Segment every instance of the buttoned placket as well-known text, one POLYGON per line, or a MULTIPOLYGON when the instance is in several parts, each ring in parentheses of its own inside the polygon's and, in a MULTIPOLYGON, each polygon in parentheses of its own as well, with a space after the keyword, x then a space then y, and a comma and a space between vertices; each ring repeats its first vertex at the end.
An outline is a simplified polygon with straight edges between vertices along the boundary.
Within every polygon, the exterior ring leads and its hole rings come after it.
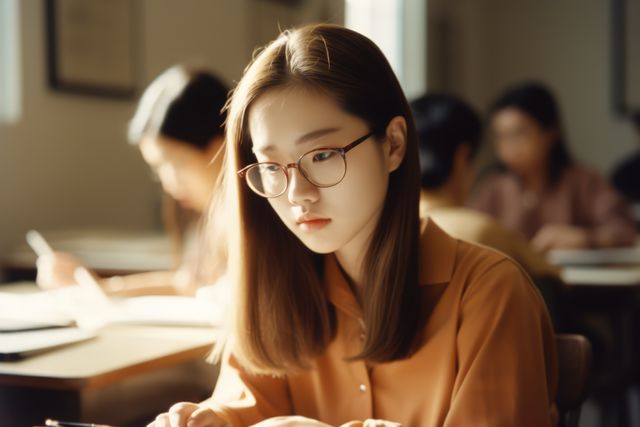
MULTIPOLYGON (((366 338, 366 330, 361 310, 346 280, 334 257, 331 266, 336 282, 331 285, 331 300, 342 313, 339 320, 342 324, 338 326, 343 335, 343 357, 349 357, 359 353, 366 338)), ((354 360, 348 362, 351 379, 350 383, 353 388, 351 394, 357 412, 362 419, 374 418, 373 403, 373 389, 371 381, 371 368, 364 360, 354 360)))
MULTIPOLYGON (((358 361, 360 373, 360 382, 357 389, 367 403, 369 416, 373 418, 373 392, 371 384, 371 369, 373 368, 364 361, 358 361)), ((359 334, 358 336, 360 340, 360 346, 364 343, 366 331, 364 320, 362 318, 358 318, 359 334)))

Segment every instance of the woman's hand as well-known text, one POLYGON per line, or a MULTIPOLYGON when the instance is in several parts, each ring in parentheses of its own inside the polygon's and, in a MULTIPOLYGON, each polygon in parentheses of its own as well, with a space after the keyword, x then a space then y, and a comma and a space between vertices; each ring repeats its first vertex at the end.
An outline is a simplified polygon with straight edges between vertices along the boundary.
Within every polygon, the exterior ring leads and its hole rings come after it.
POLYGON ((188 402, 181 402, 173 405, 168 412, 158 415, 154 421, 147 425, 147 427, 225 427, 227 422, 215 414, 212 408, 206 406, 188 402))
POLYGON ((301 416, 281 416, 279 417, 273 417, 253 425, 252 427, 331 427, 330 425, 323 423, 319 421, 301 416))
POLYGON ((591 243, 588 231, 581 228, 562 224, 550 224, 542 227, 533 238, 531 242, 534 247, 541 252, 545 252, 552 249, 576 249, 589 247, 591 243))
POLYGON ((40 287, 44 289, 52 289, 75 284, 76 282, 74 275, 76 268, 82 265, 78 259, 67 253, 59 252, 54 252, 53 254, 40 256, 37 260, 37 282, 40 287))

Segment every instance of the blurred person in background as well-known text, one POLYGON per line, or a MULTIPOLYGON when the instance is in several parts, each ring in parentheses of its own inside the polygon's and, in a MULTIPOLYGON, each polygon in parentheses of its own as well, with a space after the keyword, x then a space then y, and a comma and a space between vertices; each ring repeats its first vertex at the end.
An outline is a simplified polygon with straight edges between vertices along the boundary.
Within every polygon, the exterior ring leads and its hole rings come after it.
POLYGON ((429 216, 448 233, 454 237, 495 248, 515 259, 534 277, 558 276, 558 269, 547 262, 544 257, 532 248, 526 238, 519 233, 505 228, 487 214, 464 207, 475 175, 473 163, 479 146, 482 132, 482 125, 478 114, 465 102, 453 96, 442 94, 428 94, 415 100, 411 103, 418 134, 421 175, 421 189, 420 211, 421 217, 429 216))
MULTIPOLYGON (((181 66, 174 66, 157 77, 145 90, 129 126, 128 136, 130 143, 138 147, 143 158, 159 181, 164 191, 163 218, 166 228, 172 239, 176 256, 176 266, 175 270, 142 273, 98 279, 107 293, 119 295, 162 294, 194 294, 199 285, 210 284, 223 274, 225 259, 222 242, 213 242, 204 249, 205 240, 200 238, 201 221, 214 191, 222 162, 221 152, 224 140, 224 125, 225 115, 221 111, 227 99, 228 89, 217 77, 204 70, 191 70, 181 66), (205 267, 200 258, 201 253, 211 254, 205 267)), ((37 263, 38 270, 37 281, 42 288, 53 288, 74 284, 74 271, 82 263, 70 254, 57 252, 52 255, 39 257, 37 263)))
POLYGON ((490 128, 498 160, 493 172, 486 174, 470 202, 470 206, 491 215, 508 228, 522 232, 540 252, 558 248, 582 248, 624 246, 632 244, 635 238, 635 226, 630 206, 625 201, 600 174, 572 160, 567 146, 558 107, 553 95, 544 85, 529 82, 510 88, 499 97, 490 109, 490 128))
MULTIPOLYGON (((640 147, 634 154, 623 161, 616 167, 612 177, 613 184, 620 192, 636 204, 640 204, 640 147)), ((632 115, 632 119, 638 144, 640 144, 640 109, 632 115)))

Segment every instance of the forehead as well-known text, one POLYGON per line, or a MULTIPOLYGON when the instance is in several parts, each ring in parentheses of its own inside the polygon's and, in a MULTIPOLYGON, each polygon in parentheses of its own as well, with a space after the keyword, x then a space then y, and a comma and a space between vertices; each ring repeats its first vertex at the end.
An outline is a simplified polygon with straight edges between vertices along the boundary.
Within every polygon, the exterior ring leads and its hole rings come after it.
POLYGON ((311 90, 287 88, 270 90, 256 99, 249 110, 248 115, 249 130, 253 143, 254 149, 262 146, 286 144, 292 143, 301 136, 320 129, 334 128, 339 129, 346 129, 354 127, 366 127, 364 121, 344 111, 338 103, 328 95, 311 90))
POLYGON ((522 111, 516 108, 509 107, 498 111, 494 116, 492 121, 495 126, 501 128, 507 128, 515 126, 519 126, 535 124, 535 122, 529 115, 522 111))

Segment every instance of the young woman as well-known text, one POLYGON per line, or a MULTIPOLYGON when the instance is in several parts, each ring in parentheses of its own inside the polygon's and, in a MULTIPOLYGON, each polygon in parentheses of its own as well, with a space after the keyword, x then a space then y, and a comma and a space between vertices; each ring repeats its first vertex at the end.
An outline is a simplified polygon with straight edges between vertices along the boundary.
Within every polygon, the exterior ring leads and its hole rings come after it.
POLYGON ((599 174, 576 163, 571 159, 564 137, 559 111, 554 97, 546 87, 535 83, 526 83, 507 90, 491 107, 490 119, 498 161, 497 172, 489 175, 481 184, 470 205, 493 216, 504 225, 524 233, 538 250, 543 251, 556 248, 574 248, 620 246, 632 244, 635 238, 635 230, 631 210, 624 200, 599 174))
MULTIPOLYGON (((222 148, 225 115, 220 113, 227 99, 228 90, 221 81, 206 71, 188 69, 181 66, 174 66, 155 79, 144 92, 129 128, 129 141, 138 146, 143 158, 160 182, 166 195, 164 202, 164 217, 166 226, 174 241, 178 260, 176 270, 117 276, 102 280, 105 290, 113 294, 193 293, 198 284, 216 279, 224 268, 224 262, 219 254, 208 260, 210 270, 197 278, 198 268, 196 254, 199 250, 198 221, 209 203, 221 165, 221 156, 215 156, 222 148)), ((46 289, 75 283, 73 272, 81 262, 67 253, 57 253, 51 256, 40 257, 38 261, 38 283, 46 289)))
POLYGON ((556 364, 553 332, 542 299, 524 272, 504 255, 451 238, 431 222, 419 223, 418 207, 420 186, 416 133, 409 107, 397 80, 380 50, 366 37, 339 26, 315 25, 285 32, 254 59, 235 90, 228 109, 225 187, 218 207, 228 209, 229 279, 236 293, 231 332, 224 351, 220 376, 212 399, 199 404, 182 402, 157 417, 151 426, 246 426, 261 422, 261 426, 391 425, 418 426, 496 425, 550 426, 555 423, 556 364))

